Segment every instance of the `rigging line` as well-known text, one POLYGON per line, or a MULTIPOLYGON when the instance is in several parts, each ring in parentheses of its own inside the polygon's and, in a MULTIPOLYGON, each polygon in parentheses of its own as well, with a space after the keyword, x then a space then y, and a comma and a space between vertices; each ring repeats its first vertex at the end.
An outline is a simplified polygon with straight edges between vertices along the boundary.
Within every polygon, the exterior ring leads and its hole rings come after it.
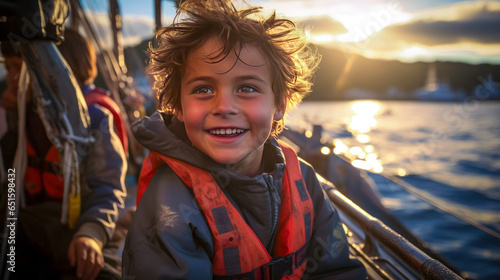
MULTIPOLYGON (((92 34, 96 48, 101 54, 109 71, 107 72, 111 72, 115 75, 109 78, 119 87, 117 83, 124 82, 128 84, 127 80, 127 76, 124 72, 120 66, 118 59, 115 55, 114 50, 107 48, 103 48, 102 44, 99 43, 100 39, 105 40, 103 34, 106 34, 102 30, 104 27, 98 24, 91 25, 89 18, 83 11, 83 7, 79 1, 75 1, 78 10, 81 11, 81 16, 86 22, 88 26, 88 31, 92 34)), ((87 0, 87 4, 91 12, 89 17, 92 17, 93 22, 98 22, 96 19, 96 7, 91 0, 87 0)), ((114 99, 120 98, 122 97, 116 95, 112 89, 113 96, 114 95, 114 99)), ((108 85, 109 89, 115 88, 115 85, 108 85)), ((121 92, 117 87, 117 93, 121 92)), ((122 92, 126 95, 129 95, 125 92, 122 92)), ((109 22, 110 27, 111 29, 111 22, 109 22)))
MULTIPOLYGON (((106 41, 107 39, 105 35, 104 26, 100 24, 98 24, 99 20, 97 18, 97 8, 91 0, 87 0, 87 5, 89 6, 91 21, 88 20, 88 18, 85 14, 81 5, 80 6, 81 9, 86 18, 90 28, 94 30, 94 38, 96 42, 102 41, 106 41), (91 22, 94 23, 92 28, 91 22)), ((107 63, 109 69, 110 66, 113 68, 115 74, 114 81, 118 82, 123 79, 120 77, 123 76, 121 69, 118 69, 119 65, 117 60, 113 53, 111 54, 110 48, 105 48, 100 44, 98 44, 98 49, 102 56, 107 57, 111 62, 107 63)), ((111 30, 111 20, 107 16, 109 26, 111 30)), ((110 8, 108 5, 108 11, 110 8)))
MULTIPOLYGON (((97 23, 100 21, 95 18, 97 18, 97 14, 99 13, 94 4, 92 1, 93 0, 88 0, 86 1, 90 11, 89 13, 93 19, 93 21, 95 24, 94 29, 97 31, 99 39, 103 40, 107 39, 105 37, 105 33, 103 30, 103 26, 97 23)), ((84 11, 83 9, 82 7, 82 11, 84 11)), ((105 8, 102 10, 106 10, 105 8)), ((111 25, 110 21, 109 24, 110 25, 111 25)), ((108 18, 107 18, 108 20, 110 19, 108 18)))
POLYGON ((497 232, 476 221, 472 220, 457 213, 456 211, 449 207, 442 205, 442 202, 437 198, 421 190, 401 179, 394 176, 386 177, 393 182, 401 188, 414 195, 429 203, 435 207, 458 218, 459 219, 473 226, 494 237, 500 240, 500 233, 497 232))
POLYGON ((75 1, 80 16, 83 20, 85 29, 87 34, 92 41, 97 50, 102 54, 97 57, 98 61, 98 67, 106 67, 108 70, 100 69, 100 72, 112 94, 113 98, 120 108, 122 112, 126 112, 123 104, 121 100, 119 84, 118 83, 123 80, 124 75, 119 67, 117 60, 115 57, 113 52, 104 50, 88 18, 84 12, 81 4, 77 1, 75 1))
POLYGON ((109 65, 113 63, 109 59, 109 52, 106 56, 106 52, 102 50, 104 49, 101 44, 96 34, 96 32, 93 28, 79 1, 75 0, 75 5, 84 23, 84 27, 88 37, 92 40, 93 43, 96 48, 102 55, 97 58, 102 57, 105 61, 104 63, 108 69, 108 71, 101 71, 102 76, 107 79, 111 79, 111 81, 106 81, 106 83, 111 90, 113 88, 112 84, 118 81, 115 67, 109 65))
MULTIPOLYGON (((83 21, 86 32, 88 36, 92 41, 94 45, 101 53, 101 55, 97 57, 98 61, 98 67, 101 68, 106 67, 107 69, 100 69, 101 74, 105 81, 112 94, 113 98, 119 107, 121 111, 125 114, 126 111, 121 99, 119 91, 120 91, 118 83, 119 83, 119 73, 121 73, 120 77, 123 76, 123 73, 117 71, 121 70, 117 64, 116 59, 113 60, 114 54, 107 52, 103 52, 103 49, 90 23, 79 2, 75 1, 75 5, 83 21)), ((126 126, 130 128, 130 124, 127 121, 126 126)), ((128 117, 124 115, 124 119, 128 121, 128 117)))
MULTIPOLYGON (((96 17, 97 10, 91 0, 87 0, 87 4, 92 12, 90 13, 92 18, 93 18, 94 25, 96 30, 99 34, 95 35, 96 32, 94 32, 94 36, 96 41, 103 40, 103 41, 107 39, 104 34, 106 33, 103 30, 103 26, 99 24, 97 24, 98 20, 96 20, 97 15, 96 17)), ((117 81, 121 81, 122 79, 121 77, 123 73, 122 73, 121 69, 118 69, 119 65, 117 60, 113 53, 111 56, 111 52, 109 48, 104 48, 100 43, 99 45, 99 50, 104 57, 104 53, 106 53, 109 60, 111 60, 110 64, 111 64, 114 69, 114 71, 116 74, 116 78, 115 82, 117 81)), ((109 20, 110 30, 111 28, 111 23, 109 18, 107 18, 109 20)), ((90 21, 87 20, 89 23, 90 25, 90 21)))

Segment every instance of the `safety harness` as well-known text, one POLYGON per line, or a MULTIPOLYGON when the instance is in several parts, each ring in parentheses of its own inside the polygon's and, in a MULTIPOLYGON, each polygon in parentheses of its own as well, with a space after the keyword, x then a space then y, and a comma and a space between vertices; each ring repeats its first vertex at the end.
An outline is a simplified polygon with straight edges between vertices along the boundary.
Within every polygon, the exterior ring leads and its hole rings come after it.
POLYGON ((194 194, 206 217, 213 236, 215 254, 212 260, 214 279, 300 279, 306 267, 305 255, 311 234, 313 218, 313 206, 301 174, 299 162, 295 151, 285 143, 279 142, 285 156, 286 164, 282 187, 281 208, 275 243, 271 256, 254 232, 248 225, 238 211, 230 202, 209 172, 193 166, 179 160, 168 157, 152 151, 144 161, 137 197, 139 202, 147 186, 159 167, 165 162, 186 185, 193 189, 194 194))

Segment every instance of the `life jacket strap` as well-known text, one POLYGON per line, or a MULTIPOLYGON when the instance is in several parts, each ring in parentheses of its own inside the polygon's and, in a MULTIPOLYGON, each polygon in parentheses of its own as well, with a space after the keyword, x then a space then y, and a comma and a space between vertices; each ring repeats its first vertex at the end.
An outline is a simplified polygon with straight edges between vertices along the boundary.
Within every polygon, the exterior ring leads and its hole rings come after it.
POLYGON ((28 161, 27 166, 30 167, 38 169, 42 172, 46 172, 51 173, 58 176, 62 176, 62 172, 59 164, 54 162, 49 162, 39 157, 28 155, 28 161))
POLYGON ((214 275, 212 279, 221 280, 276 280, 281 279, 287 275, 289 275, 296 269, 302 265, 306 261, 305 255, 308 247, 307 244, 300 249, 296 252, 288 255, 284 257, 278 257, 273 259, 268 263, 251 271, 247 273, 240 274, 227 276, 220 276, 214 275))

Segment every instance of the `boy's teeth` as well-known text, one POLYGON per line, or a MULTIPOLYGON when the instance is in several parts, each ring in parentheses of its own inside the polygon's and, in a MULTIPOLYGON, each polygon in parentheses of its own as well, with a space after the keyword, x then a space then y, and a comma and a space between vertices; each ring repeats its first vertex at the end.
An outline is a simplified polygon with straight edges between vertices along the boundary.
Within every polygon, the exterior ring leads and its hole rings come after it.
POLYGON ((239 134, 245 131, 242 129, 231 128, 227 128, 225 129, 218 129, 210 130, 210 133, 216 135, 226 135, 235 134, 239 134))

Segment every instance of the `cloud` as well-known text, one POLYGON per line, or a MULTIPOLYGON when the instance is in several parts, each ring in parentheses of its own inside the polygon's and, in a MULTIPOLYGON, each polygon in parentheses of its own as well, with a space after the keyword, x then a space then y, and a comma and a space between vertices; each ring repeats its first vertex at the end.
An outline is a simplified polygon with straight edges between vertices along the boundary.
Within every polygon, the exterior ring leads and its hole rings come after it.
POLYGON ((420 13, 412 21, 402 24, 389 26, 373 37, 370 44, 380 47, 394 42, 418 44, 428 46, 446 45, 460 43, 476 43, 485 44, 500 43, 500 3, 489 1, 478 1, 476 2, 467 2, 459 3, 436 9, 420 13))
POLYGON ((387 31, 390 36, 398 36, 399 40, 403 39, 412 42, 418 42, 421 44, 430 46, 437 45, 450 44, 462 42, 489 43, 500 43, 500 12, 498 12, 498 19, 493 20, 483 19, 477 19, 469 21, 460 21, 452 22, 446 21, 424 22, 416 22, 402 26, 394 26, 387 31))
POLYGON ((278 14, 295 20, 307 18, 315 16, 329 16, 333 18, 340 19, 348 18, 354 20, 365 20, 372 13, 376 13, 382 10, 387 10, 387 8, 400 8, 401 6, 398 1, 390 0, 353 0, 349 1, 341 0, 266 0, 251 2, 253 4, 264 7, 265 12, 275 10, 278 14))
POLYGON ((152 38, 154 30, 154 23, 151 18, 141 17, 124 16, 123 21, 123 28, 124 46, 131 46, 136 45, 146 39, 152 38))
POLYGON ((460 2, 449 5, 413 13, 409 21, 387 26, 364 41, 339 44, 341 49, 353 51, 372 58, 397 59, 410 62, 417 61, 433 61, 437 60, 460 61, 471 63, 489 63, 500 64, 500 34, 498 26, 500 26, 500 2, 494 1, 476 1, 474 2, 460 2))
MULTIPOLYGON (((122 27, 123 42, 124 46, 132 46, 137 44, 144 40, 152 37, 154 30, 154 23, 152 18, 144 16, 138 16, 126 15, 122 18, 123 28, 122 27)), ((87 16, 91 22, 102 47, 107 49, 111 48, 113 43, 111 26, 108 13, 98 12, 86 12, 87 16)))
POLYGON ((300 21, 300 24, 306 27, 306 28, 310 28, 311 34, 333 34, 331 35, 343 34, 348 31, 344 25, 338 21, 333 19, 328 16, 322 16, 320 17, 316 17, 310 18, 300 21))

